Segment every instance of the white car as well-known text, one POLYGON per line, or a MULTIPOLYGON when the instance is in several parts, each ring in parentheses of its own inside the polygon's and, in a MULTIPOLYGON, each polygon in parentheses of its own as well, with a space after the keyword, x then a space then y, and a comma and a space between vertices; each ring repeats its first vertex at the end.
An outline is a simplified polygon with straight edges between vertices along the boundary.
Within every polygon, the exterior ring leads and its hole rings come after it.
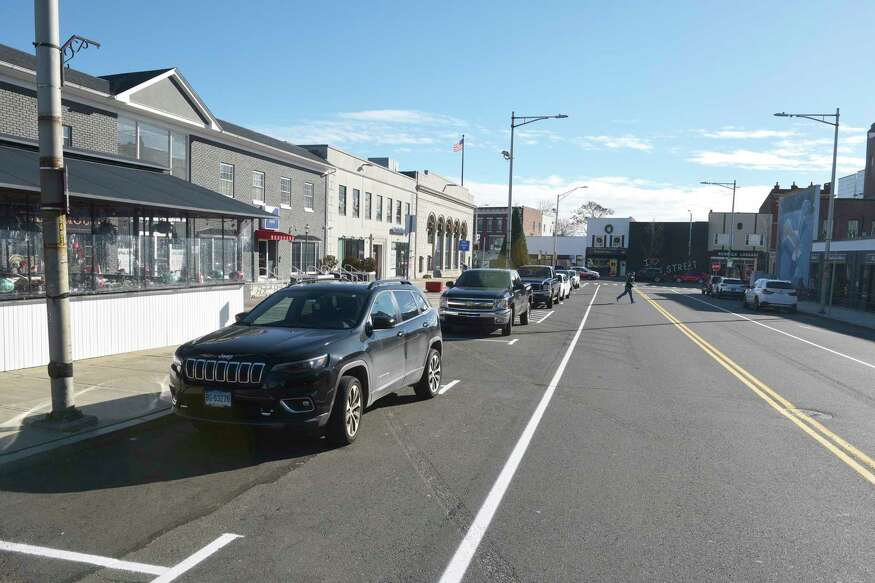
POLYGON ((773 307, 777 309, 783 308, 795 313, 797 309, 797 293, 791 282, 785 280, 769 279, 762 279, 758 279, 750 289, 746 290, 743 300, 745 307, 752 307, 756 310, 766 307, 773 307))
POLYGON ((560 293, 560 302, 564 299, 570 299, 572 291, 572 287, 571 280, 568 275, 562 272, 558 272, 557 276, 561 278, 560 293))
POLYGON ((577 290, 580 286, 580 276, 579 272, 573 269, 567 269, 563 270, 559 270, 560 273, 564 273, 566 275, 570 278, 572 288, 577 290))
POLYGON ((734 296, 741 297, 745 295, 746 287, 741 279, 733 278, 723 277, 713 285, 712 295, 717 297, 734 296))

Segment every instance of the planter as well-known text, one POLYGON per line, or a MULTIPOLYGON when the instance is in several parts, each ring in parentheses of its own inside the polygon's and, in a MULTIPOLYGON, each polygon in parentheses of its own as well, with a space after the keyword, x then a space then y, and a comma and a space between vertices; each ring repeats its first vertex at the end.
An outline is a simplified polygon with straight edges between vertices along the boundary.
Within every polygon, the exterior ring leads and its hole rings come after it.
POLYGON ((443 288, 443 282, 439 281, 425 281, 425 288, 427 292, 441 292, 443 288))

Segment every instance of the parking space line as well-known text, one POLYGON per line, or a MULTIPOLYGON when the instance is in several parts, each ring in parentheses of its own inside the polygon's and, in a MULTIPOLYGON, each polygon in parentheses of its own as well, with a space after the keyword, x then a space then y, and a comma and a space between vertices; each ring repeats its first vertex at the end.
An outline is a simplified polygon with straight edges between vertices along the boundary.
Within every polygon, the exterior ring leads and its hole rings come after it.
POLYGON ((534 323, 539 324, 546 320, 549 317, 555 312, 551 310, 544 316, 539 320, 534 323))
POLYGON ((438 394, 441 395, 445 394, 447 392, 460 382, 458 379, 456 379, 444 385, 439 389, 438 394))
POLYGON ((80 563, 88 564, 110 569, 159 576, 150 583, 169 583, 190 570, 197 565, 237 538, 242 538, 242 535, 225 533, 189 557, 172 567, 166 567, 111 558, 103 556, 6 541, 0 541, 0 551, 4 551, 80 563))
POLYGON ((155 575, 162 575, 168 571, 167 567, 146 564, 120 560, 102 556, 24 544, 0 541, 0 551, 5 551, 88 564, 118 570, 155 575))
POLYGON ((243 536, 229 533, 225 533, 209 544, 189 557, 168 570, 159 577, 153 580, 152 583, 169 583, 193 568, 200 563, 231 542, 243 536))
POLYGON ((773 327, 751 318, 731 311, 716 304, 702 300, 690 294, 682 294, 675 289, 674 292, 687 297, 701 303, 714 307, 722 311, 784 335, 817 348, 821 349, 833 354, 847 359, 870 368, 875 369, 875 364, 869 363, 805 339, 773 327))
POLYGON ((519 341, 518 337, 517 339, 514 339, 508 342, 508 345, 513 345, 519 341))
POLYGON ((440 579, 440 583, 460 583, 464 577, 471 562, 520 464, 563 375, 566 367, 577 345, 599 289, 597 285, 579 326, 541 399, 496 480, 440 579))

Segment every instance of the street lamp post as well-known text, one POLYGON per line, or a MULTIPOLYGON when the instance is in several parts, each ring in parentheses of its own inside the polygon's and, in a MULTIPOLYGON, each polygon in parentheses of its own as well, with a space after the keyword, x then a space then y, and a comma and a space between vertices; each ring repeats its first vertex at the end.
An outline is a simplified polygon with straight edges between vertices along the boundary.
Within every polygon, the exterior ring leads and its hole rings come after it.
MULTIPOLYGON (((775 113, 775 117, 796 117, 808 119, 834 127, 834 141, 831 178, 831 187, 828 208, 828 213, 825 237, 825 247, 821 271, 820 294, 820 302, 819 313, 826 313, 827 280, 826 273, 827 260, 829 260, 831 243, 833 232, 834 208, 837 189, 836 179, 837 147, 840 119, 840 110, 837 106, 835 114, 790 114, 783 112, 775 113), (835 118, 834 122, 827 121, 827 118, 835 118)), ((819 205, 819 200, 815 203, 819 205)), ((830 271, 834 271, 834 266, 830 271)))
POLYGON ((556 199, 555 216, 553 239, 553 266, 555 269, 557 262, 557 236, 556 223, 558 223, 559 215, 559 204, 560 200, 571 194, 573 192, 579 189, 585 189, 589 186, 584 185, 573 188, 567 191, 557 195, 556 199))
POLYGON ((688 264, 691 259, 691 250, 692 228, 692 214, 691 210, 688 210, 689 216, 689 223, 688 246, 688 264))
POLYGON ((735 222, 735 202, 737 185, 735 179, 731 183, 727 182, 714 182, 702 181, 701 184, 706 185, 714 185, 733 190, 732 191, 731 215, 730 222, 730 240, 727 258, 727 275, 731 275, 730 269, 732 266, 732 254, 734 246, 735 222))
POLYGON ((510 261, 512 241, 511 239, 512 231, 512 221, 513 203, 512 199, 513 177, 514 145, 514 130, 518 127, 546 119, 563 119, 569 117, 564 114, 533 116, 517 116, 512 111, 511 125, 510 151, 501 152, 509 162, 508 204, 507 214, 506 237, 506 267, 510 268, 511 264, 510 261))

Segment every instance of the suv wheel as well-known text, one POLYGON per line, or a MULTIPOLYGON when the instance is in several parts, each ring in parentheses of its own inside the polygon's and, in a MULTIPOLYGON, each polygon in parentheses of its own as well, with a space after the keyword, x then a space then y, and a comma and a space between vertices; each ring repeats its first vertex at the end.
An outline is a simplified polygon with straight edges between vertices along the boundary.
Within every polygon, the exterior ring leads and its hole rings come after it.
POLYGON ((349 445, 355 440, 358 433, 364 408, 362 387, 360 381, 354 376, 344 375, 339 382, 332 414, 328 424, 327 436, 330 441, 337 445, 349 445))
POLYGON ((527 306, 525 312, 523 312, 520 316, 520 325, 527 325, 529 324, 529 320, 530 308, 531 307, 527 306))
POLYGON ((418 382, 414 385, 414 389, 417 396, 422 399, 429 399, 436 396, 440 387, 441 375, 441 353, 432 347, 428 354, 425 368, 422 376, 418 382))
POLYGON ((501 328, 501 332, 502 336, 508 336, 511 334, 514 320, 515 316, 513 309, 510 316, 510 317, 507 323, 501 328))

